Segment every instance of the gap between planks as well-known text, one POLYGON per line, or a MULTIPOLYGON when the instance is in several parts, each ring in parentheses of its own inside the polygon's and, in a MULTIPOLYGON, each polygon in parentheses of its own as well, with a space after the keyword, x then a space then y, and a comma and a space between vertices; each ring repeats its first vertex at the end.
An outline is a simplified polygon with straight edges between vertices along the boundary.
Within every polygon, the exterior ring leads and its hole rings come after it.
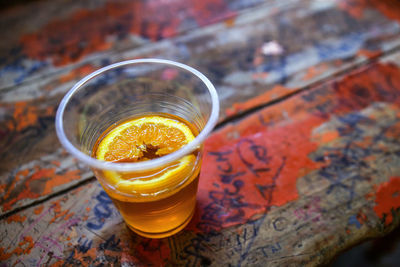
POLYGON ((97 179, 93 176, 91 176, 91 177, 83 179, 76 183, 57 192, 48 195, 42 198, 36 200, 30 203, 23 206, 18 207, 10 211, 4 213, 0 215, 0 220, 6 219, 7 218, 15 214, 37 205, 41 204, 61 195, 68 193, 68 192, 80 187, 94 182, 97 179))
POLYGON ((265 108, 282 102, 290 98, 299 94, 320 86, 328 82, 332 82, 339 79, 344 77, 346 73, 356 70, 368 65, 379 62, 381 59, 389 57, 399 52, 400 52, 400 45, 398 45, 384 52, 380 55, 360 62, 354 63, 352 65, 339 70, 328 77, 322 78, 291 92, 287 94, 282 96, 263 104, 255 106, 244 111, 233 115, 225 119, 217 124, 214 130, 218 130, 231 123, 234 123, 253 113, 255 113, 265 108))

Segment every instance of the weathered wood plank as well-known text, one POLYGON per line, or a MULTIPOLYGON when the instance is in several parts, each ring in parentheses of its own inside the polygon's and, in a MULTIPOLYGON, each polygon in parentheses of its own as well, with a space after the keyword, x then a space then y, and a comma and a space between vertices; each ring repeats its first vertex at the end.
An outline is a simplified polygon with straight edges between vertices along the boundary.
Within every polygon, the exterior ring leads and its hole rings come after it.
MULTIPOLYGON (((72 64, 42 69, 36 65, 25 67, 23 62, 31 60, 24 55, 5 52, 0 62, 5 64, 0 72, 0 76, 11 80, 16 75, 24 79, 20 82, 16 81, 14 86, 7 88, 7 82, 0 83, 2 89, 0 93, 0 131, 1 135, 0 144, 0 162, 1 200, 3 204, 0 209, 2 213, 30 203, 49 194, 56 193, 65 183, 68 187, 70 182, 76 183, 80 179, 87 177, 87 169, 81 167, 77 168, 71 166, 68 170, 57 168, 57 165, 67 166, 73 159, 69 156, 60 156, 60 149, 54 132, 54 116, 56 108, 62 96, 76 81, 95 69, 110 62, 109 55, 123 49, 119 46, 123 41, 110 38, 115 45, 110 48, 111 52, 88 64, 75 62, 80 60, 69 58, 72 64), (30 184, 45 184, 48 179, 43 171, 42 163, 59 175, 64 176, 63 180, 55 183, 49 192, 38 186, 33 186, 26 195, 25 188, 31 188, 30 184), (43 162, 53 162, 51 166, 43 162), (71 173, 75 175, 65 175, 71 173)), ((17 31, 21 36, 25 36, 24 28, 26 23, 32 23, 32 27, 36 26, 40 29, 27 27, 30 32, 42 33, 42 42, 47 42, 53 32, 59 37, 60 48, 69 44, 69 39, 62 34, 67 30, 65 26, 67 21, 73 19, 83 22, 87 22, 94 27, 105 20, 100 17, 92 17, 104 9, 104 3, 89 4, 87 14, 81 10, 86 10, 82 3, 76 2, 72 5, 64 0, 46 5, 34 2, 27 10, 38 9, 42 10, 42 21, 24 20, 22 14, 26 15, 27 11, 22 7, 16 10, 11 10, 9 16, 1 16, 0 20, 5 26, 12 21, 19 21, 15 25, 21 31, 17 31), (51 12, 57 8, 64 11, 53 13, 51 12), (52 23, 56 23, 55 29, 51 28, 52 23), (77 19, 77 13, 81 14, 77 19), (69 7, 64 9, 65 4, 69 7)), ((192 6, 197 12, 183 9, 185 5, 194 5, 191 1, 177 1, 174 9, 181 9, 181 24, 174 34, 234 16, 243 9, 260 4, 260 1, 240 1, 220 2, 204 6, 200 5, 192 6), (187 22, 190 16, 194 16, 199 21, 187 22), (205 12, 207 8, 216 9, 211 12, 205 12)), ((115 24, 126 23, 126 19, 123 15, 127 8, 121 1, 113 8, 123 13, 114 17, 110 15, 116 21, 108 21, 110 27, 115 24)), ((137 40, 130 35, 129 29, 122 28, 118 30, 109 32, 110 36, 117 34, 119 30, 124 31, 124 38, 130 40, 137 40)), ((46 55, 50 57, 62 57, 63 53, 69 53, 68 49, 63 52, 55 48, 46 55)), ((154 8, 154 12, 166 4, 158 5, 153 0, 152 7, 144 7, 140 5, 131 12, 137 13, 140 8, 154 8)), ((157 25, 168 19, 174 12, 165 13, 159 21, 154 21, 157 25)), ((73 31, 83 35, 87 34, 88 28, 78 28, 73 31)), ((143 25, 152 17, 148 14, 140 18, 143 25)), ((12 38, 7 42, 3 42, 2 46, 15 45, 12 38)), ((139 45, 131 43, 125 45, 131 49, 139 45)), ((101 30, 92 34, 100 34, 101 30)), ((91 47, 98 52, 96 46, 91 47)), ((19 51, 15 47, 9 49, 19 51)), ((11 32, 16 30, 11 27, 11 32)))
MULTIPOLYGON (((374 8, 374 2, 363 5, 363 16, 355 15, 353 11, 343 6, 341 1, 285 1, 273 1, 237 16, 231 20, 188 32, 181 36, 144 46, 136 49, 97 53, 67 67, 46 72, 46 76, 33 78, 32 82, 24 82, 20 85, 4 89, 0 94, 0 112, 5 115, 0 117, 1 140, 0 169, 2 187, 15 193, 7 195, 3 189, 2 203, 14 203, 6 207, 0 206, 2 212, 19 207, 46 195, 42 189, 23 201, 15 201, 14 196, 19 195, 32 180, 31 171, 16 184, 8 183, 16 177, 9 174, 19 174, 23 166, 42 161, 41 156, 55 155, 53 160, 63 165, 64 158, 58 156, 59 145, 53 145, 56 141, 53 123, 56 107, 62 95, 82 76, 104 64, 130 58, 154 56, 175 59, 197 67, 208 76, 216 85, 221 97, 222 108, 221 121, 225 118, 298 91, 314 83, 367 61, 370 56, 375 57, 396 47, 400 40, 400 28, 398 23, 374 8)), ((69 175, 65 177, 50 193, 68 186, 71 180, 69 175)), ((86 173, 85 169, 77 172, 86 173)))
POLYGON ((181 0, 165 1, 156 0, 144 1, 121 0, 117 1, 73 1, 60 0, 52 1, 32 1, 28 4, 13 8, 0 11, 0 26, 3 30, 3 41, 0 45, 0 88, 8 87, 44 77, 50 73, 59 72, 71 65, 97 53, 106 51, 117 52, 149 44, 153 42, 178 35, 186 31, 231 18, 247 8, 256 6, 266 2, 275 2, 270 0, 258 0, 246 1, 240 0, 228 1, 224 0, 186 1, 181 0))
POLYGON ((388 233, 400 223, 400 198, 397 193, 400 187, 400 67, 388 62, 371 64, 355 71, 344 77, 317 87, 259 111, 238 122, 229 124, 212 134, 205 144, 205 152, 198 194, 198 208, 194 219, 184 231, 170 238, 157 240, 144 239, 129 233, 112 204, 98 184, 94 182, 38 206, 27 209, 0 222, 2 230, 1 249, 2 260, 10 264, 60 264, 73 265, 98 263, 136 265, 178 265, 201 266, 241 265, 258 266, 314 265, 326 263, 339 252, 363 240, 388 233))

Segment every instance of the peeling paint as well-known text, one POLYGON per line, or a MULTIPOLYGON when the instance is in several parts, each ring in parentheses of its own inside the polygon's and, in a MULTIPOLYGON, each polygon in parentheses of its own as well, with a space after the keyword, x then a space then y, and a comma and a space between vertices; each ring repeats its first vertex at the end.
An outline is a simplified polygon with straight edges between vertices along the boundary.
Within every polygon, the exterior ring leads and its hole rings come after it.
POLYGON ((21 223, 25 221, 27 217, 26 216, 22 216, 19 214, 15 214, 11 216, 6 219, 6 222, 9 223, 15 222, 19 222, 21 223))
POLYGON ((110 2, 99 8, 91 10, 78 10, 67 18, 52 21, 36 32, 26 34, 20 38, 24 53, 33 59, 37 59, 42 61, 50 59, 54 66, 61 66, 75 62, 92 53, 110 50, 115 43, 108 36, 115 36, 117 40, 126 38, 128 34, 138 35, 154 41, 175 36, 184 20, 194 19, 201 26, 235 16, 235 12, 230 10, 224 0, 216 1, 174 1, 173 6, 160 1, 152 1, 148 2, 136 1, 110 2), (178 13, 185 17, 175 15, 178 13), (76 32, 76 28, 81 29, 76 32))
POLYGON ((339 7, 348 12, 352 15, 357 18, 362 18, 364 13, 367 9, 371 9, 373 8, 378 10, 390 19, 400 21, 400 7, 396 0, 387 0, 383 1, 379 0, 340 0, 339 3, 339 7))
POLYGON ((272 89, 268 90, 264 93, 245 102, 241 103, 234 103, 230 109, 229 107, 226 111, 227 116, 232 116, 236 114, 240 113, 246 110, 260 106, 263 104, 270 102, 288 94, 289 92, 293 92, 297 90, 292 88, 287 88, 283 86, 279 85, 275 85, 272 89))
POLYGON ((394 218, 393 215, 396 209, 400 208, 400 177, 391 177, 388 182, 383 183, 376 188, 376 194, 374 210, 377 215, 382 219, 385 225, 390 225, 393 221, 394 218))
POLYGON ((9 250, 2 247, 0 247, 0 260, 4 261, 8 259, 14 255, 18 255, 29 254, 31 251, 34 245, 34 244, 33 240, 31 236, 24 236, 23 239, 13 251, 9 252, 6 251, 9 250))

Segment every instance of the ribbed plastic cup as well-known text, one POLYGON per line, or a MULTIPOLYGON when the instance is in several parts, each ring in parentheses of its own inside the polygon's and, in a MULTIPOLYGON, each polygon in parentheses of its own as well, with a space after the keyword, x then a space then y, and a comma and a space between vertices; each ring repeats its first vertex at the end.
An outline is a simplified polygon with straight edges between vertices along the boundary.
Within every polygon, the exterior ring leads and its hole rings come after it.
POLYGON ((98 70, 79 81, 65 96, 60 103, 56 117, 56 130, 60 141, 66 150, 79 160, 90 166, 99 182, 111 198, 130 229, 143 236, 154 238, 170 236, 185 227, 194 213, 198 180, 202 153, 202 144, 217 123, 219 111, 219 100, 214 86, 202 73, 184 64, 162 59, 139 59, 116 63, 98 70), (131 163, 121 163, 102 161, 94 157, 93 150, 104 132, 108 129, 130 118, 153 115, 155 114, 165 114, 183 119, 198 133, 194 140, 173 153, 150 160, 131 163), (109 177, 116 174, 140 179, 141 174, 164 168, 192 153, 197 159, 178 178, 174 178, 174 183, 166 183, 165 188, 158 188, 155 192, 120 191, 109 177))

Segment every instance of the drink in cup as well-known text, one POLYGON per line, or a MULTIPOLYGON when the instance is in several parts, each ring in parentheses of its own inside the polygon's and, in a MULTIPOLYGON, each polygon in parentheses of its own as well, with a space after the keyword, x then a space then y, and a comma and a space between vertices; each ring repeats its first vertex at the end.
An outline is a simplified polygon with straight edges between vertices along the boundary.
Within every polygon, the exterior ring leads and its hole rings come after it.
POLYGON ((99 182, 113 201, 129 228, 142 236, 154 238, 167 237, 183 229, 193 216, 202 157, 202 144, 217 122, 219 110, 219 103, 215 89, 208 79, 195 69, 173 61, 154 59, 142 59, 121 62, 103 68, 89 75, 75 85, 64 97, 57 112, 56 121, 56 131, 63 146, 79 160, 90 166, 99 182))

